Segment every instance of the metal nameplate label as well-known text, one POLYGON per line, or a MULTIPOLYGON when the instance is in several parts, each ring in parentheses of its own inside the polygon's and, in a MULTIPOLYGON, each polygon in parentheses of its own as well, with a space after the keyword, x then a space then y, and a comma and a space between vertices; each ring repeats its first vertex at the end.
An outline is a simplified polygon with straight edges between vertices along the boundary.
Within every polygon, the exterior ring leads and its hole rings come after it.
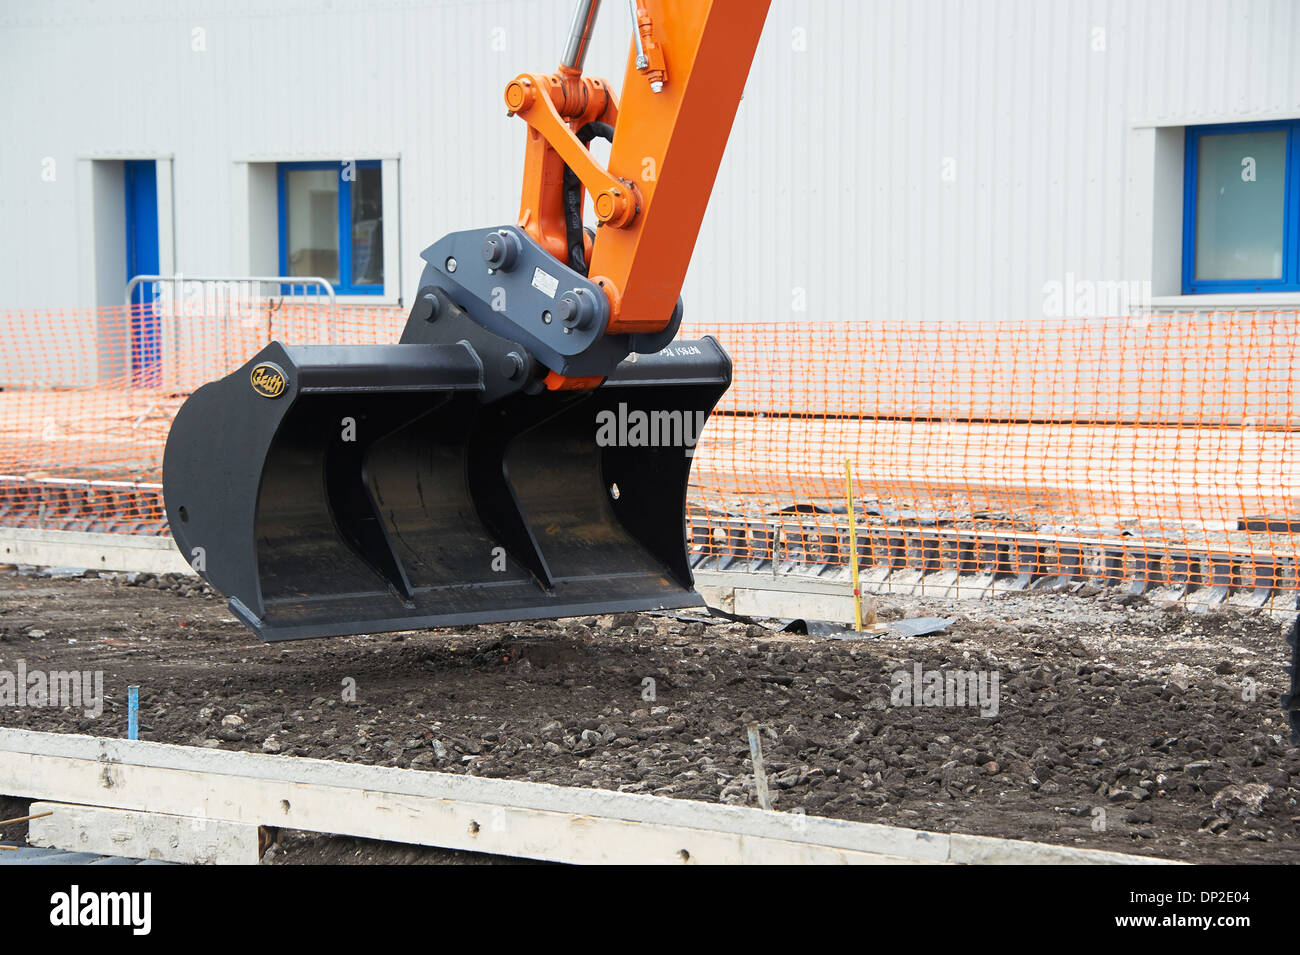
POLYGON ((558 278, 554 277, 539 267, 535 269, 531 284, 534 288, 542 292, 551 298, 554 298, 558 289, 558 278))

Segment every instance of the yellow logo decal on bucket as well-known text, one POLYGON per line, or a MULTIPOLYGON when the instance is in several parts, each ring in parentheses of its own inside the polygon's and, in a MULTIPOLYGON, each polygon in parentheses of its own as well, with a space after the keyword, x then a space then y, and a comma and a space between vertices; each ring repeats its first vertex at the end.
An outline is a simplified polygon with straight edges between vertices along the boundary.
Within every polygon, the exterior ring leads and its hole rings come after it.
POLYGON ((284 370, 276 364, 271 362, 262 362, 253 368, 250 377, 251 384, 255 392, 265 397, 276 398, 283 394, 287 385, 287 376, 284 370))

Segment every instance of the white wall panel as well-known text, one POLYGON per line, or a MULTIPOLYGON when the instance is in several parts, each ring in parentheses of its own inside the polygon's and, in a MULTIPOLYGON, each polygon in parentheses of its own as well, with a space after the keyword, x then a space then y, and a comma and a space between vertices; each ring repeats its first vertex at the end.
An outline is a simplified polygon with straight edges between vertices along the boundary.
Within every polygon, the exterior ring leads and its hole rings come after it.
MULTIPOLYGON (((1041 317, 1044 282, 1073 276, 1094 281, 1137 281, 1133 218, 1151 191, 1133 188, 1128 155, 1135 125, 1300 116, 1300 5, 1291 0, 775 0, 685 288, 688 317, 741 320, 898 318, 982 320, 1041 317), (806 289, 807 311, 794 311, 795 288, 806 289), (955 162, 956 181, 942 179, 945 158, 955 162)), ((569 20, 569 0, 361 0, 29 2, 0 2, 0 308, 78 304, 78 236, 93 226, 78 215, 76 159, 114 153, 172 155, 176 265, 189 274, 246 271, 237 256, 237 162, 300 157, 400 158, 402 284, 408 301, 419 276, 419 251, 448 231, 514 220, 522 161, 523 123, 505 117, 501 89, 515 72, 554 68, 569 20), (40 180, 44 157, 56 160, 55 182, 40 180), (204 30, 205 51, 193 50, 194 30, 204 30)), ((619 83, 631 28, 625 2, 606 0, 588 66, 619 83)))

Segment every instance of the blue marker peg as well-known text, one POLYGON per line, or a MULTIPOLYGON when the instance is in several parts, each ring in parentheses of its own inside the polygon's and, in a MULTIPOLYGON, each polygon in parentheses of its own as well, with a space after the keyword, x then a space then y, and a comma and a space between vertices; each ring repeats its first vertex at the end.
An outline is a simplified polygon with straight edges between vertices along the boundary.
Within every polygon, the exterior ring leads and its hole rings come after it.
POLYGON ((128 740, 138 740, 138 708, 139 688, 136 684, 128 687, 128 740))

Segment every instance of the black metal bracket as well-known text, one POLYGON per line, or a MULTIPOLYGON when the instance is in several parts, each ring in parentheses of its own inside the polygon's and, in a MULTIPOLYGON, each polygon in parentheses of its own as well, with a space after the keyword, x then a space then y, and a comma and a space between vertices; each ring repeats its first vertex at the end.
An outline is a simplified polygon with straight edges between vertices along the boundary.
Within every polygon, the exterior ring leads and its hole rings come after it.
POLYGON ((526 232, 513 225, 450 234, 421 253, 427 264, 420 281, 421 291, 402 341, 446 343, 450 341, 441 311, 431 328, 424 298, 428 290, 440 289, 464 316, 492 335, 524 349, 546 368, 571 377, 606 377, 631 353, 654 354, 674 340, 682 320, 683 308, 680 297, 666 327, 661 332, 638 334, 605 334, 609 319, 609 301, 598 284, 552 256, 526 232))

